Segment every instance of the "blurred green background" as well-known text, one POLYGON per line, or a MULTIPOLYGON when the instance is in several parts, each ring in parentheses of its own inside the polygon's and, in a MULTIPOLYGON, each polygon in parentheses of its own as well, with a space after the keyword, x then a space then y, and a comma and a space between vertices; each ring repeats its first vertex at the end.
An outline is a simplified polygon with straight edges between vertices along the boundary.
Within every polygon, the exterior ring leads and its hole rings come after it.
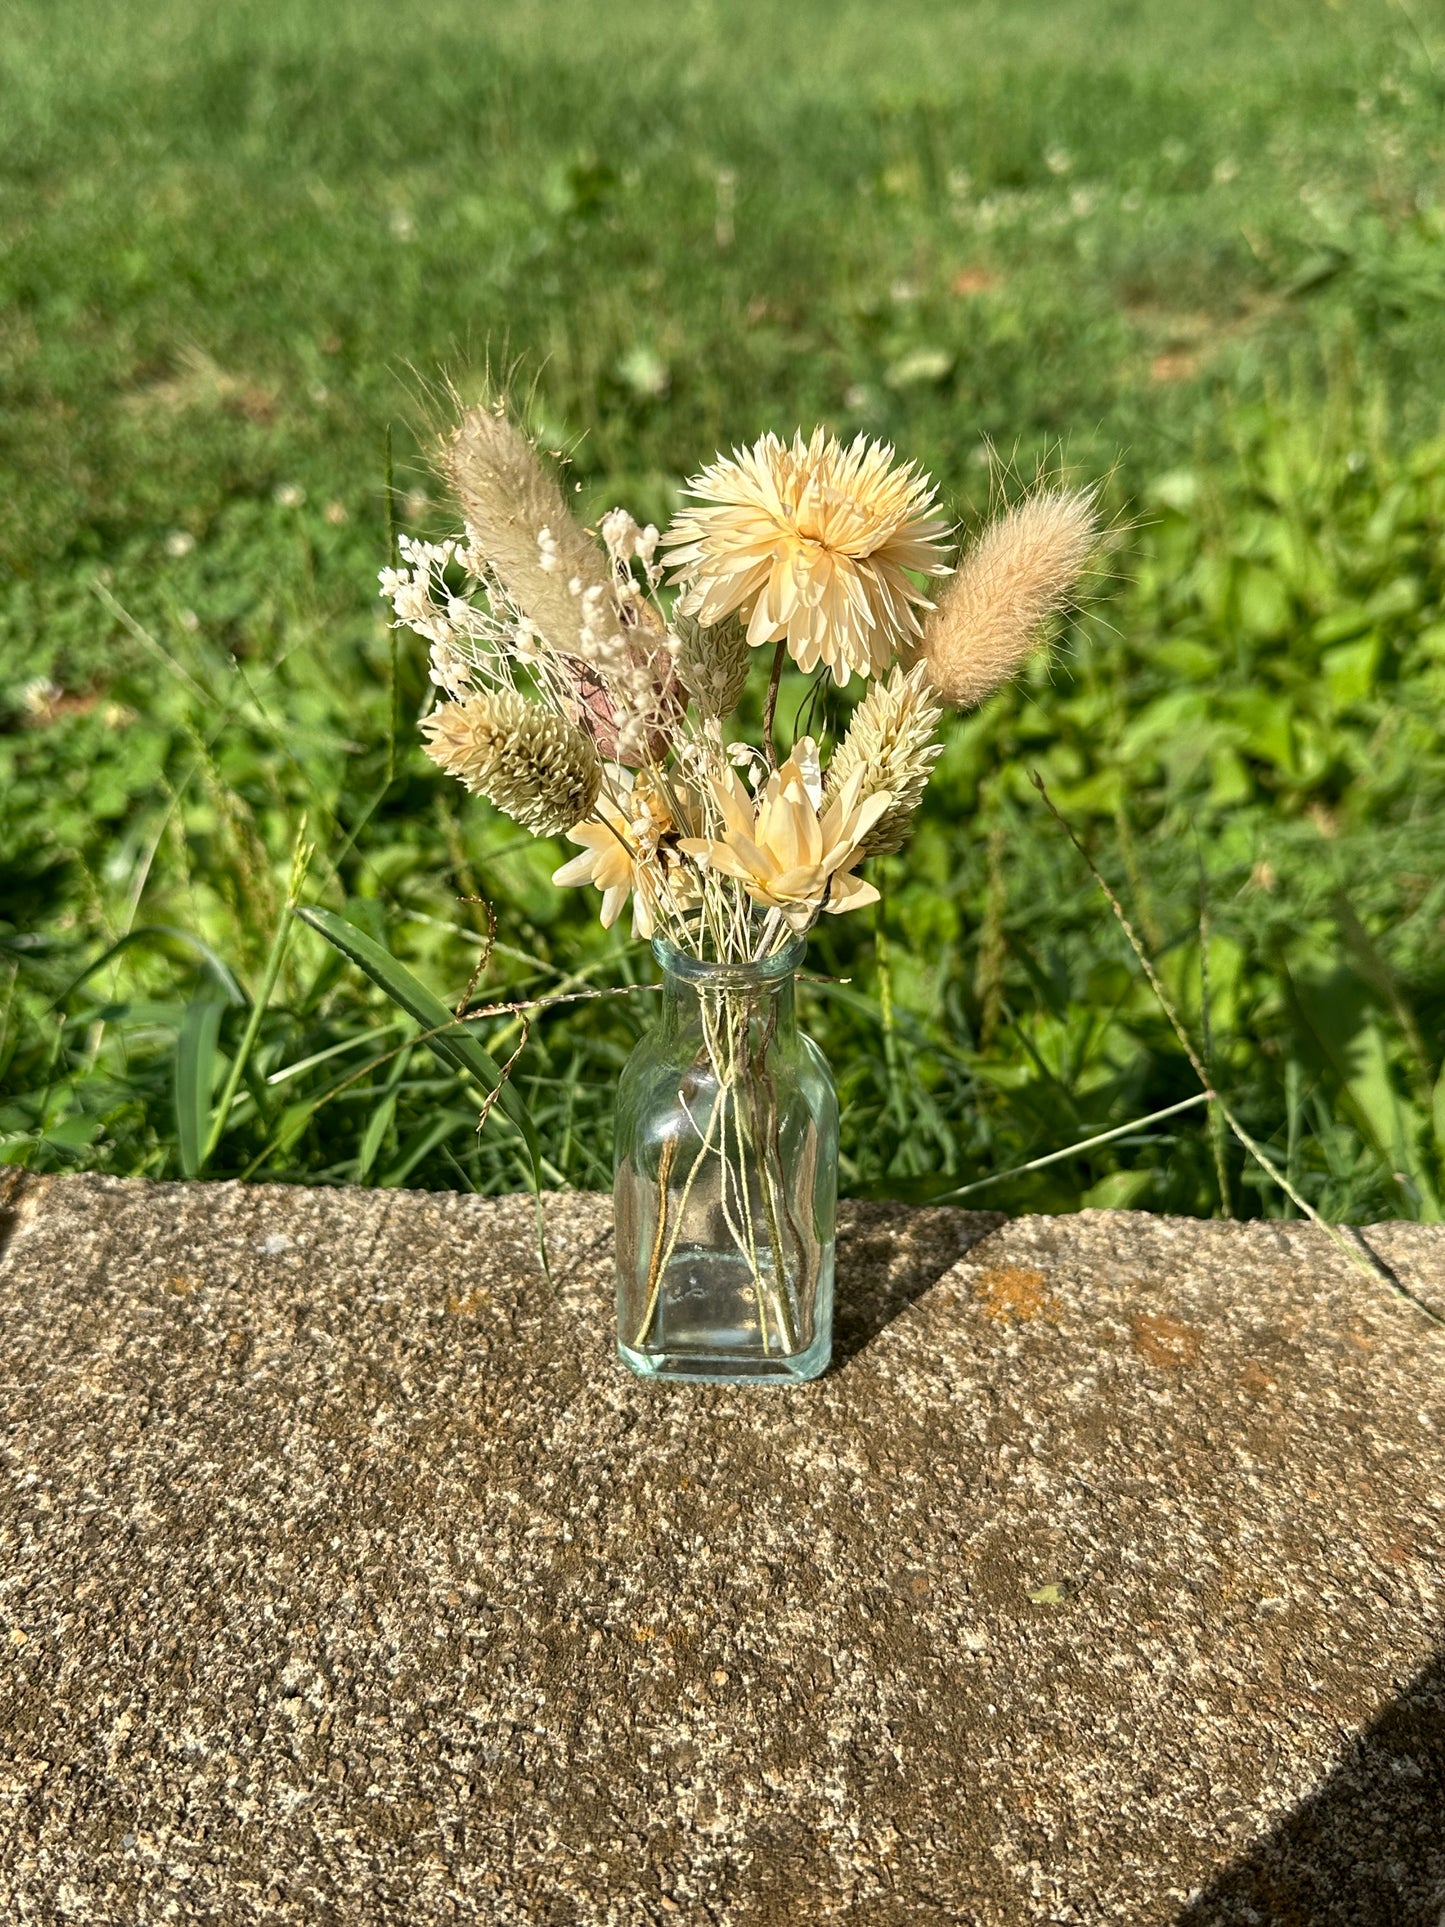
MULTIPOLYGON (((428 395, 443 372, 475 394, 485 365, 516 367, 547 445, 568 449, 580 506, 664 521, 685 477, 722 446, 796 424, 881 434, 932 469, 965 530, 996 498, 991 446, 1026 480, 1039 465, 1103 485, 1121 537, 1096 604, 1032 678, 953 730, 914 846, 878 868, 883 905, 819 931, 805 1018, 834 1061, 844 1101, 844 1189, 928 1198, 1177 1102, 1198 1087, 1097 890, 1027 779, 1036 767, 1131 909, 1221 1088, 1305 1195, 1331 1218, 1437 1217, 1445 1176, 1445 722, 1445 202, 1445 16, 1405 4, 932 4, 448 4, 10 0, 0 58, 0 444, 0 1159, 36 1168, 508 1189, 521 1182, 516 1131, 499 1112, 477 1136, 475 1098, 355 970, 299 925, 279 953, 289 861, 304 820, 316 850, 305 893, 372 931, 449 1003, 467 986, 493 904, 499 939, 479 994, 510 999, 651 980, 647 951, 597 927, 595 897, 547 884, 562 847, 536 844, 435 774, 417 750, 423 645, 387 631, 374 577, 386 557, 386 432, 406 527, 440 535, 455 525, 427 464, 428 395)), ((1196 1109, 978 1195, 1008 1209, 1113 1205, 1286 1216, 1294 1209, 1196 1109)), ((608 1184, 612 1084, 650 1008, 644 995, 565 1006, 537 1021, 515 1074, 557 1183, 608 1184)), ((499 1058, 519 1037, 505 1017, 479 1031, 499 1058)))

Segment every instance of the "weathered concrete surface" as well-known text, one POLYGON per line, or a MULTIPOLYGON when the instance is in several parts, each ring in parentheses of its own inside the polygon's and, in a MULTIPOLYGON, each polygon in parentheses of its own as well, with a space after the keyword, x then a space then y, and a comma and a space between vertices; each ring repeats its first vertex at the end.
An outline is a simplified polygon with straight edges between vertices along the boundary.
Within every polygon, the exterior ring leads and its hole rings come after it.
MULTIPOLYGON (((103 1923, 900 1923, 1429 1922, 1445 1908, 1444 1334, 1347 1265, 1308 1227, 1203 1224, 1100 1212, 1054 1220, 853 1206, 843 1236, 844 1364, 818 1385, 791 1393, 638 1385, 611 1361, 606 1203, 582 1196, 549 1203, 557 1294, 538 1279, 526 1201, 216 1186, 148 1187, 80 1177, 18 1188, 0 1278, 0 1921, 103 1923)), ((1445 1231, 1389 1225, 1370 1235, 1406 1283, 1445 1306, 1445 1231)))

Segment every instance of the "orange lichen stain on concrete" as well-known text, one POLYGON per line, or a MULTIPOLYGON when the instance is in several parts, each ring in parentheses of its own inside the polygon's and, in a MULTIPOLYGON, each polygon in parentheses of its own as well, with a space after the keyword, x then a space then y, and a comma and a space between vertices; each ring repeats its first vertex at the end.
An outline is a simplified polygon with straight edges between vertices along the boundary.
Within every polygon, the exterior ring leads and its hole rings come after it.
POLYGON ((485 1291, 474 1289, 463 1295, 451 1294, 446 1298, 446 1309, 449 1314, 457 1316, 472 1316, 479 1312, 488 1302, 488 1295, 485 1291))
POLYGON ((1278 1381, 1254 1360, 1246 1362, 1240 1373, 1239 1380, 1242 1389, 1256 1396, 1262 1396, 1274 1391, 1278 1381))
POLYGON ((1150 1363, 1162 1367, 1178 1367, 1190 1363, 1198 1357, 1201 1349, 1200 1335, 1195 1329, 1163 1314, 1140 1314, 1131 1319, 1132 1342, 1136 1351, 1150 1363))
POLYGON ((1047 1291, 1044 1273, 1035 1270, 1013 1266, 986 1269, 977 1276, 974 1285, 985 1315, 1001 1323, 1027 1322, 1042 1316, 1053 1318, 1057 1308, 1056 1299, 1047 1291))

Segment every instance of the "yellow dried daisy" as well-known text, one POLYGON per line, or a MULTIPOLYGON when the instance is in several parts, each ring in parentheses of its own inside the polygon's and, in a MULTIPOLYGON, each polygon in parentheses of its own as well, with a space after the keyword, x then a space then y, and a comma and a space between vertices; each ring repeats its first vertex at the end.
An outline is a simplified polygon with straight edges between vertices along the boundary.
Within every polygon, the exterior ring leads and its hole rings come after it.
POLYGON ((949 528, 935 507, 935 485, 915 464, 895 464, 893 447, 860 436, 846 448, 819 428, 807 443, 797 433, 791 447, 769 432, 750 449, 717 460, 687 485, 702 505, 682 511, 664 539, 674 580, 685 588, 678 607, 703 625, 713 625, 737 610, 747 618, 747 641, 755 647, 786 638, 789 655, 805 673, 823 663, 840 686, 853 674, 880 674, 888 668, 900 644, 922 634, 918 610, 933 606, 907 573, 946 575, 942 544, 949 528))
POLYGON ((593 884, 602 894, 601 921, 609 929, 617 920, 630 894, 633 898, 633 936, 651 937, 660 913, 667 908, 675 914, 690 907, 698 897, 695 873, 679 854, 681 834, 698 828, 699 814, 695 798, 676 778, 666 782, 653 770, 634 772, 617 764, 608 767, 609 787, 598 796, 593 815, 568 830, 569 840, 582 846, 582 853, 556 870, 551 881, 560 886, 593 884))

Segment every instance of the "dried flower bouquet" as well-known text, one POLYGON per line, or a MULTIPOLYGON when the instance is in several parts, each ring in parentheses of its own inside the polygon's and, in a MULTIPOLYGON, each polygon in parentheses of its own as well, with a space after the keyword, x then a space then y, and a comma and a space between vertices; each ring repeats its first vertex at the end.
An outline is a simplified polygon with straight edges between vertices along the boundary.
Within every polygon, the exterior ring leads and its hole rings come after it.
POLYGON ((808 1270, 819 1267, 790 1188, 768 1051, 778 1015, 749 976, 797 954, 815 921, 877 900, 858 866, 907 842, 935 758, 943 712, 977 705, 1021 665, 1074 587, 1099 532, 1091 491, 1041 489, 990 525, 956 563, 931 479, 878 441, 772 436, 711 463, 687 485, 690 502, 664 536, 617 508, 602 518, 597 541, 572 517, 557 481, 504 408, 470 408, 441 446, 440 464, 465 517, 465 534, 437 544, 402 537, 399 567, 381 572, 397 620, 427 639, 439 702, 421 723, 431 758, 537 836, 567 835, 580 852, 555 872, 555 883, 596 887, 606 927, 631 903, 631 929, 669 956, 717 973, 699 996, 693 1061, 683 1066, 680 1124, 664 1128, 650 1158, 655 1205, 633 1235, 642 1252, 635 1328, 621 1333, 629 1363, 644 1357, 699 1185, 743 1274, 754 1337, 764 1356, 792 1356, 806 1333, 808 1270), (772 726, 779 682, 786 660, 822 679, 873 679, 831 759, 806 735, 779 764, 772 726), (758 650, 770 666, 761 747, 729 731, 758 650))

